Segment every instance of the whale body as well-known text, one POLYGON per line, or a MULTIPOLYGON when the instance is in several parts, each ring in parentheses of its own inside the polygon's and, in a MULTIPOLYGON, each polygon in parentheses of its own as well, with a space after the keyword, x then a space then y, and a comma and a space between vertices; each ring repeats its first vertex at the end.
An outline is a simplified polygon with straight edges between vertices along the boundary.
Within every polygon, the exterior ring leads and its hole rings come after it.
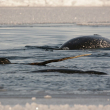
POLYGON ((72 39, 63 44, 59 49, 64 50, 77 50, 92 49, 99 49, 106 48, 110 48, 110 40, 101 36, 97 34, 93 34, 95 35, 82 36, 75 38, 72 39))
POLYGON ((66 69, 47 69, 43 70, 33 71, 31 72, 56 72, 70 74, 77 74, 75 73, 82 74, 91 74, 102 75, 106 75, 108 74, 103 72, 97 71, 91 71, 93 70, 89 71, 84 71, 80 70, 66 69))

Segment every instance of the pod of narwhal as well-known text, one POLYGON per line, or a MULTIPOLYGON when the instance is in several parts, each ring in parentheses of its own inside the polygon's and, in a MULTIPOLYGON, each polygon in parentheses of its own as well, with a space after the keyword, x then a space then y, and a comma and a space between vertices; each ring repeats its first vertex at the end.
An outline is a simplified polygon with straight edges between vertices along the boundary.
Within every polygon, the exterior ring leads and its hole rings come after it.
MULTIPOLYGON (((101 36, 97 34, 93 34, 95 35, 82 36, 75 38, 72 39, 63 44, 58 50, 78 50, 93 49, 101 49, 108 48, 109 50, 110 46, 110 40, 101 36)), ((85 55, 81 55, 69 57, 62 58, 60 59, 50 60, 42 62, 28 63, 28 65, 45 65, 52 62, 57 62, 69 59, 77 58, 79 57, 91 55, 92 54, 83 54, 85 55)), ((0 64, 18 64, 16 63, 12 63, 6 58, 0 58, 0 64)), ((85 71, 82 71, 78 73, 88 73, 86 72, 93 74, 91 73, 96 74, 94 73, 101 74, 105 74, 107 73, 100 72, 90 71, 92 72, 88 71, 84 72, 85 71)), ((51 71, 57 71, 57 70, 51 69, 50 70, 51 71)), ((48 73, 49 70, 44 70, 46 71, 45 72, 47 71, 48 73)), ((60 71, 65 71, 63 70, 59 70, 60 71)))

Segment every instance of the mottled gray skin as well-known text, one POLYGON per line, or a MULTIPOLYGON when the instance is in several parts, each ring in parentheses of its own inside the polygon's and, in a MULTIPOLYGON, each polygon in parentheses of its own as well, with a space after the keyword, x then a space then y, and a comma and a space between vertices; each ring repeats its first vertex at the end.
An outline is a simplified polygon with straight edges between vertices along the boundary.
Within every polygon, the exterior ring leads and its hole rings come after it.
POLYGON ((110 48, 110 40, 101 36, 97 34, 93 34, 95 35, 85 36, 83 36, 75 38, 72 39, 63 44, 59 49, 66 50, 77 50, 92 49, 99 49, 106 48, 110 48))
POLYGON ((4 58, 0 58, 0 64, 11 64, 11 63, 8 59, 4 58))

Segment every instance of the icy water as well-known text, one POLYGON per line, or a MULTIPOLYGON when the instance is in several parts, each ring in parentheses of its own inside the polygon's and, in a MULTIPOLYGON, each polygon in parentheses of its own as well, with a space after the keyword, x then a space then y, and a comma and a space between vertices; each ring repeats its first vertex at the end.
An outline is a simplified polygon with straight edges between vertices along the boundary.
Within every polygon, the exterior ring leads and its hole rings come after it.
POLYGON ((18 63, 18 64, 0 65, 0 97, 8 97, 10 96, 15 97, 17 96, 30 97, 34 96, 39 97, 43 96, 46 94, 110 94, 110 50, 52 50, 59 47, 68 40, 82 35, 88 35, 99 34, 103 36, 104 37, 109 38, 110 36, 110 26, 83 26, 72 24, 36 24, 32 25, 18 25, 14 26, 10 25, 6 26, 0 26, 0 57, 4 57, 9 59, 12 63, 18 63), (98 71, 107 73, 107 75, 99 75, 81 74, 75 73, 77 74, 71 74, 56 72, 34 72, 38 70, 42 70, 44 69, 62 69, 85 70, 83 71, 91 70, 98 71), (40 62, 52 59, 56 59, 60 58, 73 56, 85 54, 89 54, 92 53, 92 55, 73 59, 66 60, 61 62, 57 62, 48 64, 46 66, 28 65, 24 65, 27 63, 36 62, 40 62), (21 63, 26 63, 24 64, 20 64, 21 63))

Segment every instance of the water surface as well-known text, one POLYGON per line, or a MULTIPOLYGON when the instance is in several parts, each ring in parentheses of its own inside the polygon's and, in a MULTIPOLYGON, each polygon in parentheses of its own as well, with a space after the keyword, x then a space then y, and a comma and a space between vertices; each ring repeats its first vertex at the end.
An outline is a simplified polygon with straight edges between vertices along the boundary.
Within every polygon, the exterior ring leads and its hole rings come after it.
POLYGON ((33 96, 38 96, 46 94, 110 94, 110 64, 109 60, 110 56, 110 51, 108 50, 53 50, 53 48, 57 48, 59 47, 68 40, 79 36, 86 35, 100 34, 104 37, 109 38, 110 33, 109 30, 110 26, 83 26, 72 24, 36 24, 32 25, 17 25, 11 26, 13 25, 5 26, 1 25, 0 28, 0 57, 4 57, 9 59, 12 63, 22 63, 41 62, 47 60, 56 59, 66 57, 92 53, 92 55, 78 58, 74 59, 65 60, 65 61, 47 64, 46 66, 36 66, 19 64, 1 65, 0 66, 0 96, 4 97, 5 96, 13 96, 11 97, 18 96, 22 96, 26 97, 33 96), (79 74, 70 74, 55 72, 32 72, 34 71, 41 70, 44 69, 63 69, 84 70, 84 71, 91 70, 98 71, 107 73, 107 75, 101 75, 79 74))

